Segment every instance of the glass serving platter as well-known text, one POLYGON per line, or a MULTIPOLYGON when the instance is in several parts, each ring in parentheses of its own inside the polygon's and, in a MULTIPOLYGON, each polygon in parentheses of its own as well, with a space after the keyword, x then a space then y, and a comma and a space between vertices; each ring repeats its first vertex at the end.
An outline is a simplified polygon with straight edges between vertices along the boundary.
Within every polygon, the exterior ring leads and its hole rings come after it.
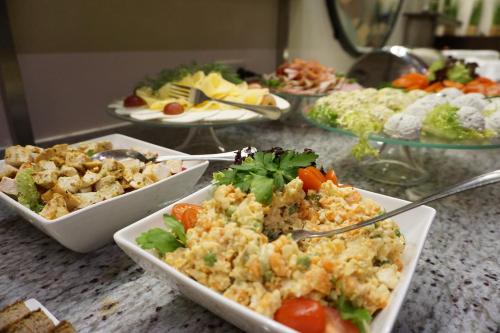
MULTIPOLYGON (((424 136, 419 140, 406 140, 389 137, 383 134, 370 134, 369 139, 371 144, 378 149, 379 153, 377 157, 368 157, 360 161, 360 170, 367 177, 376 181, 389 184, 408 186, 420 185, 430 178, 432 172, 426 168, 424 155, 429 153, 430 150, 439 149, 477 150, 484 149, 500 149, 500 138, 489 139, 485 140, 475 140, 451 141, 429 136, 424 136)), ((311 119, 303 112, 302 116, 310 125, 321 128, 328 131, 348 136, 357 137, 354 133, 344 129, 323 124, 311 119)))
MULTIPOLYGON (((223 143, 217 136, 214 129, 216 127, 230 126, 270 121, 269 119, 251 111, 239 109, 221 110, 187 111, 179 115, 169 116, 165 115, 160 111, 150 110, 143 107, 125 108, 121 99, 108 104, 107 113, 113 117, 122 120, 145 126, 164 127, 189 128, 189 131, 184 140, 181 144, 173 149, 191 153, 207 153, 224 152, 226 149, 223 143)), ((273 95, 276 101, 277 106, 283 111, 284 118, 290 110, 290 103, 283 98, 273 95)))

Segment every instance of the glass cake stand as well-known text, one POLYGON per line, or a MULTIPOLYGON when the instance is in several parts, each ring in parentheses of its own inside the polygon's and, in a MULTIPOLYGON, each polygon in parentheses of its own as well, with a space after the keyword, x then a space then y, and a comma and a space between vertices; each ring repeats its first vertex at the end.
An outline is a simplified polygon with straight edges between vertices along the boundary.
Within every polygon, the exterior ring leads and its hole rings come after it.
POLYGON ((216 127, 222 127, 272 121, 263 117, 257 117, 252 119, 244 120, 212 121, 207 120, 187 123, 176 123, 164 122, 158 119, 144 120, 139 120, 132 118, 128 115, 122 114, 113 108, 107 108, 107 113, 115 118, 143 126, 148 126, 170 128, 189 128, 188 134, 187 134, 182 143, 175 147, 173 149, 193 154, 194 153, 212 153, 225 152, 226 150, 223 142, 217 137, 215 130, 216 127))
MULTIPOLYGON (((468 150, 495 149, 500 148, 500 139, 492 140, 492 139, 477 141, 448 141, 433 137, 421 137, 419 141, 414 141, 391 138, 382 134, 373 134, 369 136, 370 144, 378 149, 379 153, 377 157, 369 157, 360 161, 360 171, 367 177, 376 181, 388 184, 407 186, 421 185, 431 177, 433 171, 426 168, 426 160, 430 158, 442 158, 445 149, 468 150)), ((313 126, 321 128, 334 133, 356 137, 352 132, 339 128, 319 123, 303 115, 307 122, 313 126)))

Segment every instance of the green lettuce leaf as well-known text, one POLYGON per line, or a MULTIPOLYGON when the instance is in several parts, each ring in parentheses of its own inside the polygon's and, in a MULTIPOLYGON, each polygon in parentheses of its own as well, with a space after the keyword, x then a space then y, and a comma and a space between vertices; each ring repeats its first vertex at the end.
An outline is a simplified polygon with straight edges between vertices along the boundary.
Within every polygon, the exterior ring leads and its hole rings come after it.
POLYGON ((451 140, 482 139, 488 137, 488 133, 462 127, 457 114, 458 108, 455 107, 448 104, 444 104, 436 107, 428 113, 423 122, 422 130, 425 134, 429 134, 438 137, 451 140))
POLYGON ((470 75, 469 69, 462 63, 461 62, 457 62, 456 64, 447 71, 447 76, 449 80, 461 83, 466 83, 472 80, 472 78, 470 75))
POLYGON ((18 172, 15 178, 16 184, 18 190, 18 194, 17 199, 21 204, 38 213, 43 209, 43 206, 40 199, 40 195, 37 189, 34 181, 32 176, 33 170, 31 169, 25 169, 18 172))

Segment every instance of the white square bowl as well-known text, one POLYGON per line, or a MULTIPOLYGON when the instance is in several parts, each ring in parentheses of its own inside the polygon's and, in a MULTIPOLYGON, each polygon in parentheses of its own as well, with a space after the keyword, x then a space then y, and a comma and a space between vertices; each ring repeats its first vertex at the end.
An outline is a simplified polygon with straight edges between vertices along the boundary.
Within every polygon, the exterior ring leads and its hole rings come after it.
MULTIPOLYGON (((144 250, 136 244, 135 239, 142 233, 154 227, 164 228, 162 215, 170 212, 173 205, 171 205, 115 233, 114 238, 120 248, 144 269, 167 281, 190 299, 196 302, 245 331, 250 332, 270 332, 291 333, 295 331, 273 320, 255 312, 246 307, 226 298, 220 294, 201 284, 170 266, 156 256, 150 251, 144 250)), ((428 232, 435 215, 435 210, 425 205, 415 209, 399 215, 394 218, 406 240, 406 247, 402 257, 404 267, 398 285, 392 294, 389 305, 375 317, 371 325, 372 333, 387 333, 391 330, 403 301, 408 288, 428 232)), ((376 201, 387 210, 393 210, 409 202, 402 200, 371 192, 360 190, 361 194, 376 201)), ((179 201, 197 204, 211 198, 214 187, 208 186, 179 201)))
MULTIPOLYGON (((111 241, 114 232, 163 207, 173 200, 181 197, 191 190, 209 165, 207 161, 183 162, 186 170, 150 185, 89 206, 75 211, 54 220, 48 220, 24 206, 6 194, 0 192, 0 199, 8 205, 29 222, 67 248, 82 253, 93 251, 111 241)), ((161 154, 182 153, 119 134, 113 134, 85 141, 98 141, 107 140, 111 142, 116 149, 131 148, 143 149, 161 154)), ((5 161, 0 160, 0 167, 5 161)))

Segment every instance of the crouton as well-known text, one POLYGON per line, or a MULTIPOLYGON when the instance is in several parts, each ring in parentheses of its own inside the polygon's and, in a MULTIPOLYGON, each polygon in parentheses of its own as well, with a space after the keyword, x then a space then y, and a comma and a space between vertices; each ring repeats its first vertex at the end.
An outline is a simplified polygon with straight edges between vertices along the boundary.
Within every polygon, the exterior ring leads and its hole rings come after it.
POLYGON ((85 174, 82 178, 82 182, 84 187, 86 187, 90 186, 94 184, 102 178, 102 175, 97 173, 93 173, 93 172, 87 170, 85 174))
POLYGON ((32 175, 33 179, 36 184, 48 189, 49 188, 53 187, 56 183, 58 179, 59 173, 57 170, 42 170, 44 171, 40 171, 32 173, 32 175))
POLYGON ((63 165, 60 170, 60 173, 65 176, 69 177, 73 176, 78 175, 78 171, 76 168, 69 166, 63 165))
POLYGON ((80 199, 80 205, 76 208, 80 209, 104 200, 104 197, 98 192, 89 192, 85 193, 78 193, 74 195, 80 199))
POLYGON ((67 208, 65 199, 62 195, 58 193, 54 193, 52 199, 47 203, 39 214, 47 219, 52 220, 65 215, 69 213, 67 208))
POLYGON ((14 179, 7 177, 2 177, 0 183, 0 191, 10 195, 12 195, 16 196, 18 193, 17 185, 15 179, 14 179))
POLYGON ((101 186, 99 190, 98 189, 98 193, 104 197, 104 199, 109 199, 124 193, 124 189, 123 188, 118 181, 115 181, 110 184, 106 184, 105 186, 101 186))
POLYGON ((82 182, 79 176, 75 175, 76 176, 66 177, 59 177, 56 184, 52 189, 55 193, 56 192, 60 194, 63 194, 67 192, 76 193, 81 186, 82 188, 82 182))
POLYGON ((76 151, 67 151, 65 157, 65 165, 70 166, 82 171, 85 170, 83 163, 90 161, 90 158, 84 153, 76 151))
POLYGON ((32 155, 31 157, 31 152, 28 148, 17 145, 16 146, 12 146, 5 149, 5 163, 15 167, 19 167, 20 166, 24 163, 32 162, 33 160, 32 155))
POLYGON ((53 161, 41 160, 37 162, 37 163, 42 170, 58 170, 58 168, 54 162, 53 161))
POLYGON ((16 174, 18 170, 18 169, 8 164, 4 163, 5 164, 0 165, 0 178, 5 177, 14 177, 16 174))

